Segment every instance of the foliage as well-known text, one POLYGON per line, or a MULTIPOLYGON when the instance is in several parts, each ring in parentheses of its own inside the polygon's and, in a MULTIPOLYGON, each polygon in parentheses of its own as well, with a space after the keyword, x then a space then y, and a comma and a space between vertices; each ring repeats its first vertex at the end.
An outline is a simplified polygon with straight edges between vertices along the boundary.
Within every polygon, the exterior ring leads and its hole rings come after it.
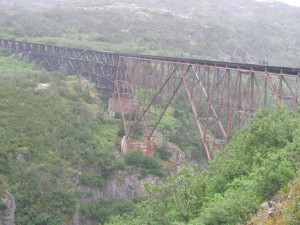
POLYGON ((6 176, 0 176, 1 194, 5 193, 9 185, 11 192, 15 197, 17 207, 16 214, 16 224, 22 225, 29 224, 61 224, 72 219, 77 203, 80 199, 78 187, 78 182, 82 181, 93 186, 102 187, 104 179, 120 166, 120 162, 116 160, 114 148, 117 137, 117 130, 119 121, 105 115, 103 105, 96 100, 94 91, 86 80, 75 76, 64 76, 39 70, 32 64, 18 61, 14 57, 0 56, 0 173, 6 176), (50 83, 49 89, 40 90, 36 87, 40 83, 50 83), (90 174, 91 167, 95 173, 90 174))
POLYGON ((280 189, 284 188, 299 170, 300 142, 299 136, 300 128, 300 112, 291 112, 283 108, 276 108, 275 110, 269 109, 262 110, 251 123, 249 127, 245 128, 241 133, 234 136, 224 152, 220 152, 210 164, 208 169, 202 172, 194 167, 184 168, 180 173, 168 178, 165 183, 149 189, 149 197, 137 207, 134 213, 112 218, 109 224, 200 224, 243 224, 256 212, 261 203, 274 197, 280 189))
MULTIPOLYGON (((206 159, 205 153, 203 148, 201 139, 199 135, 192 112, 187 95, 184 89, 179 89, 179 91, 175 97, 172 103, 166 112, 158 126, 158 130, 163 134, 166 139, 175 144, 181 149, 185 152, 188 157, 198 162, 200 162, 206 159)), ((202 107, 201 113, 206 113, 204 107, 202 107)))
POLYGON ((284 219, 286 220, 288 225, 296 225, 300 220, 300 177, 298 173, 298 176, 293 183, 290 184, 291 190, 288 196, 287 206, 286 209, 283 214, 284 219))
POLYGON ((269 213, 263 210, 247 224, 252 225, 272 225, 281 224, 294 225, 299 224, 300 216, 299 193, 300 195, 300 177, 298 172, 295 178, 289 184, 289 185, 282 189, 279 193, 275 198, 273 202, 272 209, 272 216, 267 219, 265 215, 269 213))
POLYGON ((14 187, 13 192, 16 199, 17 210, 16 211, 16 224, 62 224, 63 218, 67 217, 71 218, 72 214, 75 210, 75 202, 76 200, 74 194, 68 190, 66 186, 64 187, 57 187, 56 184, 47 179, 47 177, 41 177, 38 171, 31 171, 20 176, 25 182, 18 186, 14 187))
POLYGON ((165 161, 169 159, 171 156, 171 152, 168 151, 166 146, 156 147, 155 145, 154 150, 154 152, 158 154, 159 158, 165 161))
POLYGON ((5 194, 7 187, 7 178, 1 174, 0 175, 0 196, 3 196, 5 194))
MULTIPOLYGON (((190 0, 173 2, 173 0, 155 1, 131 0, 119 5, 106 0, 83 1, 38 11, 37 1, 17 0, 18 4, 8 10, 0 5, 0 37, 5 38, 122 52, 129 52, 256 63, 260 60, 265 60, 274 65, 296 66, 299 61, 300 37, 298 26, 300 19, 299 9, 275 4, 267 4, 241 0, 228 0, 221 3, 217 0, 203 1, 190 0), (36 9, 29 12, 26 7, 36 9)), ((79 200, 77 185, 78 179, 85 184, 101 188, 104 180, 124 164, 115 158, 116 138, 124 136, 124 130, 120 125, 120 115, 116 115, 116 119, 106 117, 102 105, 95 101, 92 89, 80 78, 48 73, 36 69, 33 64, 17 62, 13 57, 0 57, 0 173, 6 176, 0 176, 0 194, 5 193, 9 182, 11 191, 16 197, 17 205, 16 224, 61 224, 70 219, 79 200), (51 83, 50 91, 36 91, 37 83, 51 83), (82 88, 76 89, 77 83, 82 88)), ((112 203, 90 204, 81 209, 85 217, 92 217, 103 224, 112 213, 116 215, 109 224, 229 224, 244 223, 251 214, 255 213, 260 202, 270 198, 291 179, 299 164, 299 114, 277 109, 274 113, 267 111, 262 112, 249 128, 234 138, 225 152, 218 155, 207 172, 199 172, 195 167, 187 167, 160 186, 149 188, 149 199, 138 205, 133 214, 131 204, 116 206, 112 203)), ((165 137, 180 147, 193 159, 203 157, 201 142, 193 123, 191 111, 182 92, 174 100, 177 109, 169 108, 159 127, 165 137)), ((153 174, 163 175, 158 162, 142 156, 129 156, 126 163, 141 168, 141 175, 153 174)), ((289 218, 297 217, 298 204, 290 204, 289 218)), ((162 159, 167 158, 166 152, 159 148, 158 153, 162 159)), ((44 0, 39 2, 55 5, 57 1, 44 0)), ((9 51, 0 49, 0 54, 7 56, 9 51)), ((137 129, 135 134, 138 138, 141 134, 137 129)))
POLYGON ((120 216, 126 213, 132 212, 137 202, 135 199, 116 202, 112 202, 104 199, 102 199, 100 203, 92 203, 84 205, 82 205, 80 211, 81 209, 82 216, 83 216, 81 220, 84 222, 86 218, 92 219, 93 220, 99 223, 104 224, 109 218, 112 215, 120 216))
POLYGON ((104 180, 103 177, 99 176, 100 175, 88 174, 83 174, 81 178, 81 183, 85 185, 92 186, 99 188, 100 190, 102 189, 104 184, 104 180))
POLYGON ((146 200, 139 204, 134 214, 130 215, 126 215, 121 218, 117 217, 112 218, 109 224, 132 224, 136 225, 141 224, 174 224, 178 222, 186 222, 195 217, 195 215, 201 207, 202 201, 204 197, 205 189, 205 177, 200 174, 195 166, 190 165, 190 166, 184 168, 176 175, 166 178, 166 181, 162 185, 154 186, 148 186, 147 190, 149 194, 146 200))
POLYGON ((143 153, 139 152, 130 152, 126 155, 125 156, 125 163, 128 165, 135 166, 141 169, 141 171, 140 171, 142 176, 147 176, 145 175, 152 174, 158 176, 163 176, 164 174, 157 160, 153 158, 144 156, 143 153))
POLYGON ((5 210, 7 207, 6 203, 1 201, 0 202, 0 210, 5 210))
MULTIPOLYGON (((53 7, 39 9, 41 4, 22 0, 8 10, 0 5, 0 36, 4 38, 11 38, 88 48, 93 48, 121 52, 130 52, 150 54, 225 60, 229 61, 252 62, 258 63, 262 59, 274 65, 296 66, 299 61, 300 36, 298 27, 299 21, 299 9, 277 4, 260 3, 254 0, 230 0, 221 2, 216 0, 202 1, 188 0, 174 3, 174 0, 154 1, 135 0, 123 1, 116 3, 104 0, 90 1, 76 1, 75 3, 63 4, 53 7), (39 10, 27 10, 36 8, 39 10), (135 8, 132 4, 136 4, 135 8)), ((47 1, 46 5, 52 6, 56 3, 47 1)))

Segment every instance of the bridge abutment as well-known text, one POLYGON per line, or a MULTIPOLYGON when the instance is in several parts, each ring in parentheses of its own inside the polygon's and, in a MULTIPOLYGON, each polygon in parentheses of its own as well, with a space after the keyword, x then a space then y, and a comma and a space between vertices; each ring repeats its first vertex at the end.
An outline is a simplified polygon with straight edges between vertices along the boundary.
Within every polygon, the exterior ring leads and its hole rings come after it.
POLYGON ((151 139, 147 137, 145 138, 144 142, 136 141, 130 141, 125 135, 122 139, 121 144, 121 152, 123 156, 124 156, 130 152, 140 152, 144 154, 144 156, 151 157, 155 156, 154 155, 153 146, 151 139))

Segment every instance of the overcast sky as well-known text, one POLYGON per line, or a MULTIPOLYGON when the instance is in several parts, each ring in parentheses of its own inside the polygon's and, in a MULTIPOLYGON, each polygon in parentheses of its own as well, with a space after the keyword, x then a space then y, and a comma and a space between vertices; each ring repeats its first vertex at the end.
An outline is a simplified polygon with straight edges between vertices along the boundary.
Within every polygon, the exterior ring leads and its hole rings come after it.
POLYGON ((285 3, 288 4, 296 6, 299 6, 300 8, 300 0, 280 0, 280 1, 285 3))
MULTIPOLYGON (((296 6, 300 7, 300 0, 275 0, 278 1, 294 6, 296 6)), ((257 0, 260 1, 271 1, 269 0, 257 0)))

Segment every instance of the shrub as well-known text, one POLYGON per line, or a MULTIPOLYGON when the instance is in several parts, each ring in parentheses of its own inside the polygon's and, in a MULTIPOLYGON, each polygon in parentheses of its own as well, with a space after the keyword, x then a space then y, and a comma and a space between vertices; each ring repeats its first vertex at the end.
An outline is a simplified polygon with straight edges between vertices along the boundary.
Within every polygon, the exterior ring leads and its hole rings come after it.
POLYGON ((0 210, 5 210, 7 207, 6 203, 1 201, 0 202, 0 210))
MULTIPOLYGON (((131 215, 119 218, 115 217, 110 224, 183 224, 198 225, 245 224, 257 210, 262 202, 270 200, 293 178, 299 169, 300 123, 300 112, 291 112, 283 108, 262 110, 247 128, 233 138, 224 151, 219 153, 211 162, 208 169, 204 171, 192 170, 185 168, 179 173, 167 178, 165 182, 150 189, 148 199, 141 203, 131 215)), ((291 225, 299 215, 299 204, 291 200, 287 218, 291 225)), ((139 164, 143 156, 131 155, 128 161, 134 164, 139 164)))
POLYGON ((94 174, 83 174, 81 178, 82 183, 86 185, 94 186, 100 189, 102 189, 104 184, 104 180, 101 176, 94 174))
POLYGON ((147 157, 144 156, 143 153, 139 152, 129 152, 125 157, 125 164, 135 166, 141 168, 141 175, 144 176, 151 174, 158 176, 163 176, 163 172, 157 160, 153 158, 147 157))
POLYGON ((135 205, 134 200, 128 200, 116 202, 113 202, 108 200, 102 199, 100 203, 91 203, 81 206, 81 211, 83 218, 89 218, 94 220, 102 224, 104 224, 112 214, 113 215, 119 216, 133 211, 135 207, 135 205))
POLYGON ((166 161, 167 160, 171 157, 172 154, 168 151, 166 147, 162 146, 163 147, 155 147, 155 151, 161 159, 166 161))

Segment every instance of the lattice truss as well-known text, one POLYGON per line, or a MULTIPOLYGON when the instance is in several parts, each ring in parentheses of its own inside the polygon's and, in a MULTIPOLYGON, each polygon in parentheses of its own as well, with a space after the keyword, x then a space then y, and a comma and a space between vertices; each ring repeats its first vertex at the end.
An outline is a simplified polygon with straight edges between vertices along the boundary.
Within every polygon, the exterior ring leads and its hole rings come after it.
POLYGON ((177 65, 173 65, 163 61, 141 60, 136 61, 134 58, 125 57, 121 57, 115 82, 113 99, 118 99, 117 104, 119 104, 119 110, 122 114, 126 136, 129 136, 137 129, 143 128, 148 138, 152 136, 154 131, 177 92, 182 83, 182 79, 177 65))
POLYGON ((37 57, 40 62, 49 70, 55 70, 64 69, 68 72, 81 75, 89 79, 94 86, 105 99, 110 97, 113 87, 113 83, 116 65, 119 57, 112 54, 108 54, 96 53, 93 51, 85 50, 87 51, 79 51, 76 49, 66 49, 66 50, 59 48, 57 49, 53 48, 49 49, 43 53, 43 52, 38 51, 37 57))
POLYGON ((255 112, 265 106, 285 105, 294 109, 298 106, 300 83, 300 76, 287 75, 283 74, 272 74, 265 72, 260 72, 249 70, 232 69, 213 66, 165 61, 159 61, 148 59, 128 57, 121 57, 120 59, 115 82, 113 98, 117 107, 122 115, 126 137, 130 137, 134 130, 144 128, 149 139, 153 134, 158 124, 178 91, 180 87, 184 88, 189 100, 194 119, 208 159, 212 158, 212 150, 222 148, 229 139, 233 131, 238 131, 248 123, 250 119, 254 117, 255 112))
MULTIPOLYGON (((295 68, 275 67, 236 63, 188 59, 115 53, 65 47, 45 44, 14 41, 0 39, 0 47, 10 48, 11 53, 25 53, 37 60, 48 70, 65 69, 69 72, 85 76, 94 84, 104 99, 110 98, 109 105, 112 111, 121 112, 125 131, 127 138, 132 137, 135 131, 143 130, 148 140, 153 134, 162 118, 175 96, 183 91, 187 94, 194 120, 203 144, 208 159, 212 158, 213 149, 221 149, 229 139, 233 131, 238 131, 254 117, 255 112, 263 107, 271 107, 277 105, 284 105, 295 110, 299 104, 300 88, 300 69, 295 68)), ((176 104, 171 107, 176 108, 176 104)))
POLYGON ((4 47, 9 48, 12 53, 24 53, 28 54, 35 59, 45 68, 50 71, 59 70, 64 70, 70 73, 81 75, 90 80, 90 81, 98 91, 102 98, 107 99, 110 97, 113 89, 113 82, 115 78, 115 71, 119 55, 113 53, 82 49, 72 48, 34 43, 6 41, 0 41, 0 47, 4 47))

